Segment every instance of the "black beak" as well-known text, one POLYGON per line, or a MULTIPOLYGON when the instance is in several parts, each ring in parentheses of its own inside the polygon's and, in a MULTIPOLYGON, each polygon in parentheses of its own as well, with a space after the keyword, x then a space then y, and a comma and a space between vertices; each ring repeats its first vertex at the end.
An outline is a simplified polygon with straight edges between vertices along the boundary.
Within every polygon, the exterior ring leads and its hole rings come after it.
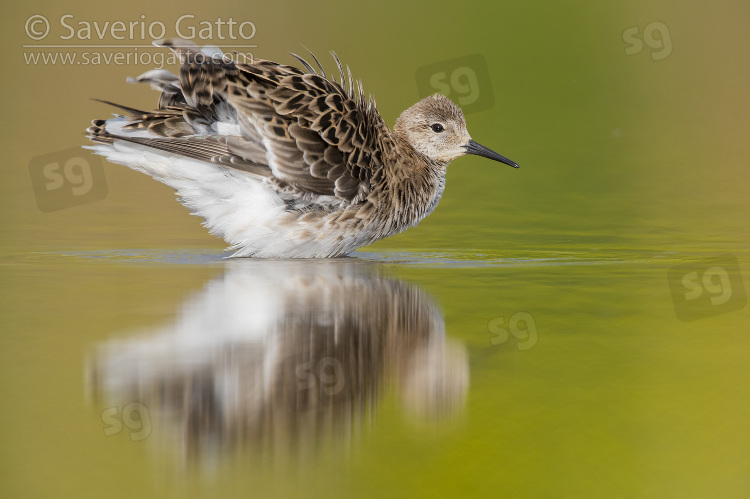
POLYGON ((470 140, 464 147, 466 150, 467 154, 471 154, 480 156, 504 163, 515 168, 519 168, 518 164, 503 156, 472 140, 470 140))

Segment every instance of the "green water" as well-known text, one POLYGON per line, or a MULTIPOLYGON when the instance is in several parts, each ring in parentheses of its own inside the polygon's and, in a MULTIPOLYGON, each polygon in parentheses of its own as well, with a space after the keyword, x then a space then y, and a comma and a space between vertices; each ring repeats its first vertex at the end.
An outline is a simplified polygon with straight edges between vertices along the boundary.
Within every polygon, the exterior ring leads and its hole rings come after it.
MULTIPOLYGON (((34 190, 34 158, 51 155, 64 163, 84 141, 81 131, 90 119, 110 112, 88 98, 100 97, 140 106, 155 102, 153 92, 123 84, 149 67, 26 65, 20 55, 24 23, 31 14, 61 15, 52 4, 5 13, 3 37, 13 77, 6 78, 6 167, 0 189, 0 254, 2 325, 0 340, 0 497, 747 497, 750 493, 750 309, 746 304, 750 266, 748 114, 748 6, 729 1, 700 7, 668 2, 601 5, 594 3, 478 6, 434 5, 429 14, 411 5, 380 3, 357 13, 305 4, 277 7, 222 3, 196 6, 195 19, 250 18, 257 24, 256 55, 287 61, 300 42, 321 53, 332 47, 375 96, 387 123, 418 99, 426 77, 448 82, 463 60, 477 76, 481 91, 466 119, 472 138, 521 164, 517 170, 472 157, 457 160, 449 167, 447 190, 436 212, 416 228, 331 262, 227 260, 222 247, 173 198, 173 192, 144 176, 107 163, 89 201, 73 207, 69 198, 34 190)), ((170 21, 181 15, 166 7, 131 2, 112 9, 70 6, 76 20, 148 19, 170 21)))

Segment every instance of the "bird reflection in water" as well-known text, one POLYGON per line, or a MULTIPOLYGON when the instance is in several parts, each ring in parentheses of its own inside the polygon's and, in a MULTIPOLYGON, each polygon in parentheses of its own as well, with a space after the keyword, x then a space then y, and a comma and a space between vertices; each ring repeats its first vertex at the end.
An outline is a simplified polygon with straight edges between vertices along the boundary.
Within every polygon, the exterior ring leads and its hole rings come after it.
POLYGON ((147 411, 157 437, 169 439, 188 456, 241 449, 264 452, 286 447, 301 451, 317 447, 324 438, 349 440, 359 435, 372 419, 385 388, 392 385, 409 419, 421 422, 447 421, 462 411, 468 386, 468 359, 463 345, 446 337, 443 317, 431 298, 418 287, 383 275, 375 263, 345 259, 325 261, 268 261, 238 260, 227 262, 224 275, 208 283, 205 288, 184 303, 172 324, 128 338, 109 341, 96 347, 89 370, 93 393, 102 404, 126 404, 135 401, 147 411))

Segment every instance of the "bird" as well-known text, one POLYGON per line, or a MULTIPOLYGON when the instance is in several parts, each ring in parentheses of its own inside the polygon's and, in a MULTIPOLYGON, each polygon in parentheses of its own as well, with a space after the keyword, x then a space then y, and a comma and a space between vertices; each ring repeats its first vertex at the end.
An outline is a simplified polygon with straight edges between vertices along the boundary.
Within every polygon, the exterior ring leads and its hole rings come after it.
POLYGON ((204 220, 203 226, 229 244, 234 257, 281 258, 329 258, 346 256, 358 248, 413 227, 434 210, 445 190, 447 165, 453 160, 467 154, 482 156, 518 169, 518 164, 471 139, 462 110, 441 93, 428 96, 402 112, 391 130, 382 118, 371 95, 365 96, 361 80, 354 80, 351 70, 331 51, 338 72, 328 76, 318 58, 310 51, 315 67, 298 54, 290 53, 303 68, 255 58, 242 61, 212 45, 201 47, 186 39, 163 39, 153 44, 170 49, 180 60, 179 75, 162 68, 150 70, 128 82, 145 83, 160 92, 157 109, 146 111, 101 100, 121 111, 112 118, 93 120, 87 131, 93 153, 146 174, 174 189, 179 201, 204 220))

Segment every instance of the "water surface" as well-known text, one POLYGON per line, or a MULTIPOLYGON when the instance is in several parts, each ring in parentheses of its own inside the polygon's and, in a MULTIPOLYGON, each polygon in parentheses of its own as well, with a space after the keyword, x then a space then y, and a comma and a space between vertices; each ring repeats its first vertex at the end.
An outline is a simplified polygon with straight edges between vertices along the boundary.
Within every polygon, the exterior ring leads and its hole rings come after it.
MULTIPOLYGON (((59 7, 46 1, 4 13, 1 35, 6 52, 3 181, 0 185, 0 397, 0 497, 22 497, 750 497, 750 308, 746 305, 750 271, 750 149, 747 2, 733 1, 687 6, 673 2, 461 4, 433 2, 428 12, 414 4, 379 2, 360 7, 213 2, 178 12, 173 5, 133 1, 118 7, 70 2, 71 22, 146 19, 171 25, 177 17, 250 19, 257 25, 257 56, 290 63, 301 42, 322 56, 333 48, 374 97, 387 124, 418 99, 425 75, 444 79, 465 65, 478 76, 477 105, 464 107, 472 138, 521 164, 518 170, 473 157, 459 158, 449 167, 446 192, 437 210, 416 228, 329 262, 235 260, 177 203, 171 190, 121 166, 100 164, 104 177, 87 203, 40 188, 32 167, 41 156, 64 162, 80 153, 85 126, 111 112, 92 96, 144 108, 156 103, 154 92, 123 83, 152 67, 120 65, 26 65, 21 56, 24 24, 31 14, 47 15, 59 35, 59 7)), ((472 82, 459 77, 457 92, 472 82)), ((126 43, 106 36, 105 44, 126 43)))

